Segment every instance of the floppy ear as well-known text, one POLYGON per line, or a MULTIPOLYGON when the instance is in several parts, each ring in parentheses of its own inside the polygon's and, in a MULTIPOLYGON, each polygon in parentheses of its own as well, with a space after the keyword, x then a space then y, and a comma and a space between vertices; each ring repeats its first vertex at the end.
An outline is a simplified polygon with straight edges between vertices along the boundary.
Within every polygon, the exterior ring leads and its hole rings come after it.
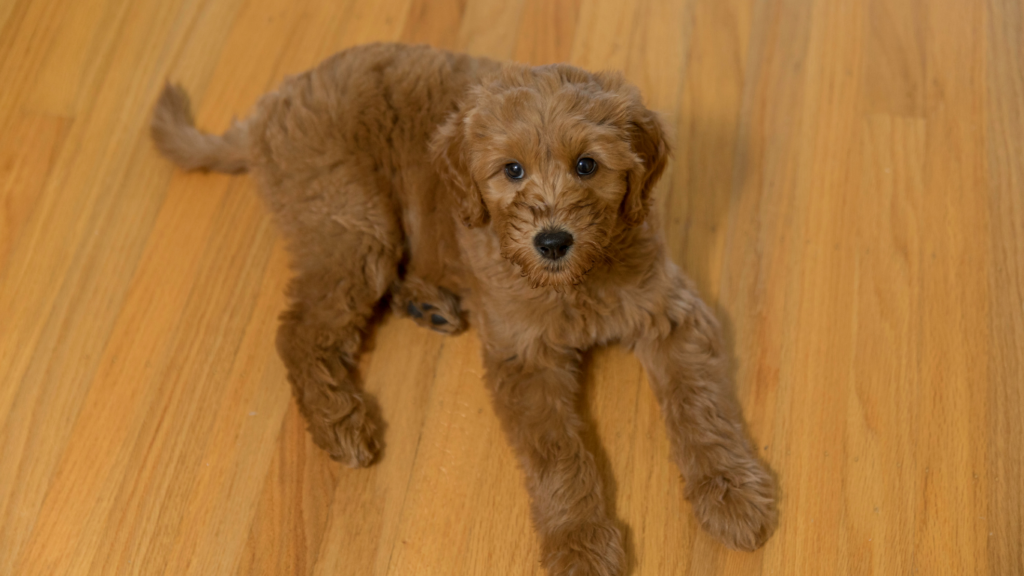
POLYGON ((485 224, 490 218, 479 188, 470 170, 466 141, 467 119, 467 111, 461 110, 449 117, 437 130, 430 144, 430 151, 434 165, 444 184, 454 198, 459 216, 464 225, 471 228, 485 224))
POLYGON ((637 225, 645 219, 649 211, 651 203, 651 192, 665 169, 669 153, 669 148, 661 122, 655 114, 644 108, 640 114, 630 122, 628 130, 631 145, 635 154, 641 159, 641 163, 627 173, 627 191, 621 206, 622 218, 631 225, 637 225))

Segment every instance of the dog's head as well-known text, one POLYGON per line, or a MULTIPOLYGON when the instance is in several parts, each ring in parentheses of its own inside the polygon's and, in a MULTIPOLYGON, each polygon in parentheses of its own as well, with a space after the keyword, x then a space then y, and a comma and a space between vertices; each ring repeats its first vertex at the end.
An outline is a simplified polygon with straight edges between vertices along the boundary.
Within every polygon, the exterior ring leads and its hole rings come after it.
POLYGON ((517 265, 534 286, 561 287, 578 283, 594 265, 609 257, 615 233, 644 221, 651 203, 651 191, 666 165, 668 148, 660 122, 654 114, 643 106, 638 90, 615 73, 592 74, 564 64, 537 68, 509 65, 497 77, 474 88, 457 111, 438 130, 430 146, 436 166, 456 199, 460 218, 469 227, 490 225, 500 240, 502 256, 517 265))

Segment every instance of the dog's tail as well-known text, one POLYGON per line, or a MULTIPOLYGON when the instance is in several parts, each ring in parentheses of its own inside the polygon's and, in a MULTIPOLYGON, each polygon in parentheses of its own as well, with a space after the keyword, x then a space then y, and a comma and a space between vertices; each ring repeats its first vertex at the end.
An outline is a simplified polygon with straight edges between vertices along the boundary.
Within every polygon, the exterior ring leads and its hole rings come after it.
POLYGON ((233 122, 230 128, 222 135, 204 133, 196 128, 192 117, 188 95, 181 86, 167 84, 156 103, 151 122, 151 135, 160 152, 185 170, 203 169, 229 173, 243 172, 248 168, 247 141, 248 127, 247 122, 233 122))

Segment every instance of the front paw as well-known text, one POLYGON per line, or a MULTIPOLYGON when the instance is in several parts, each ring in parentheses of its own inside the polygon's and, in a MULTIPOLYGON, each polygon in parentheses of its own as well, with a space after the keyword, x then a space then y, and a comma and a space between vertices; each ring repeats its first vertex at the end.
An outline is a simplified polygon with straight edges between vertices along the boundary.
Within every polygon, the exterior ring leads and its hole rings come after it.
POLYGON ((608 521, 593 521, 576 525, 543 537, 543 564, 552 576, 617 576, 623 573, 624 559, 622 536, 618 528, 608 521))
POLYGON ((777 520, 774 483, 759 464, 754 464, 741 474, 720 473, 703 477, 687 483, 686 495, 702 528, 731 548, 747 551, 757 550, 774 532, 777 520))

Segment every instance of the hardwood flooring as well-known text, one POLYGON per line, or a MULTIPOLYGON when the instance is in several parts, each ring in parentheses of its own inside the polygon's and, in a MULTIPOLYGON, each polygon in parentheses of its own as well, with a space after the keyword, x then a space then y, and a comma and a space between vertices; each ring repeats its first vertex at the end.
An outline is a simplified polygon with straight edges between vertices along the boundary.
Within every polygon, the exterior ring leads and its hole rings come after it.
POLYGON ((182 82, 192 93, 200 126, 219 131, 283 78, 347 46, 378 40, 417 42, 535 64, 563 61, 594 69, 622 69, 674 130, 675 157, 657 192, 674 258, 693 277, 726 326, 740 399, 753 437, 782 487, 778 533, 756 553, 731 552, 698 529, 672 464, 658 410, 637 360, 618 348, 596 351, 588 362, 587 416, 615 515, 627 526, 630 574, 1024 574, 1024 471, 1024 5, 1011 0, 557 0, 77 0, 0 0, 0 574, 323 574, 380 575, 541 574, 523 481, 490 408, 474 333, 448 339, 390 317, 377 329, 362 369, 365 387, 378 397, 388 424, 384 457, 367 471, 341 468, 313 446, 292 402, 273 340, 288 273, 281 242, 246 177, 180 173, 155 153, 147 137, 148 113, 166 79, 182 82))

